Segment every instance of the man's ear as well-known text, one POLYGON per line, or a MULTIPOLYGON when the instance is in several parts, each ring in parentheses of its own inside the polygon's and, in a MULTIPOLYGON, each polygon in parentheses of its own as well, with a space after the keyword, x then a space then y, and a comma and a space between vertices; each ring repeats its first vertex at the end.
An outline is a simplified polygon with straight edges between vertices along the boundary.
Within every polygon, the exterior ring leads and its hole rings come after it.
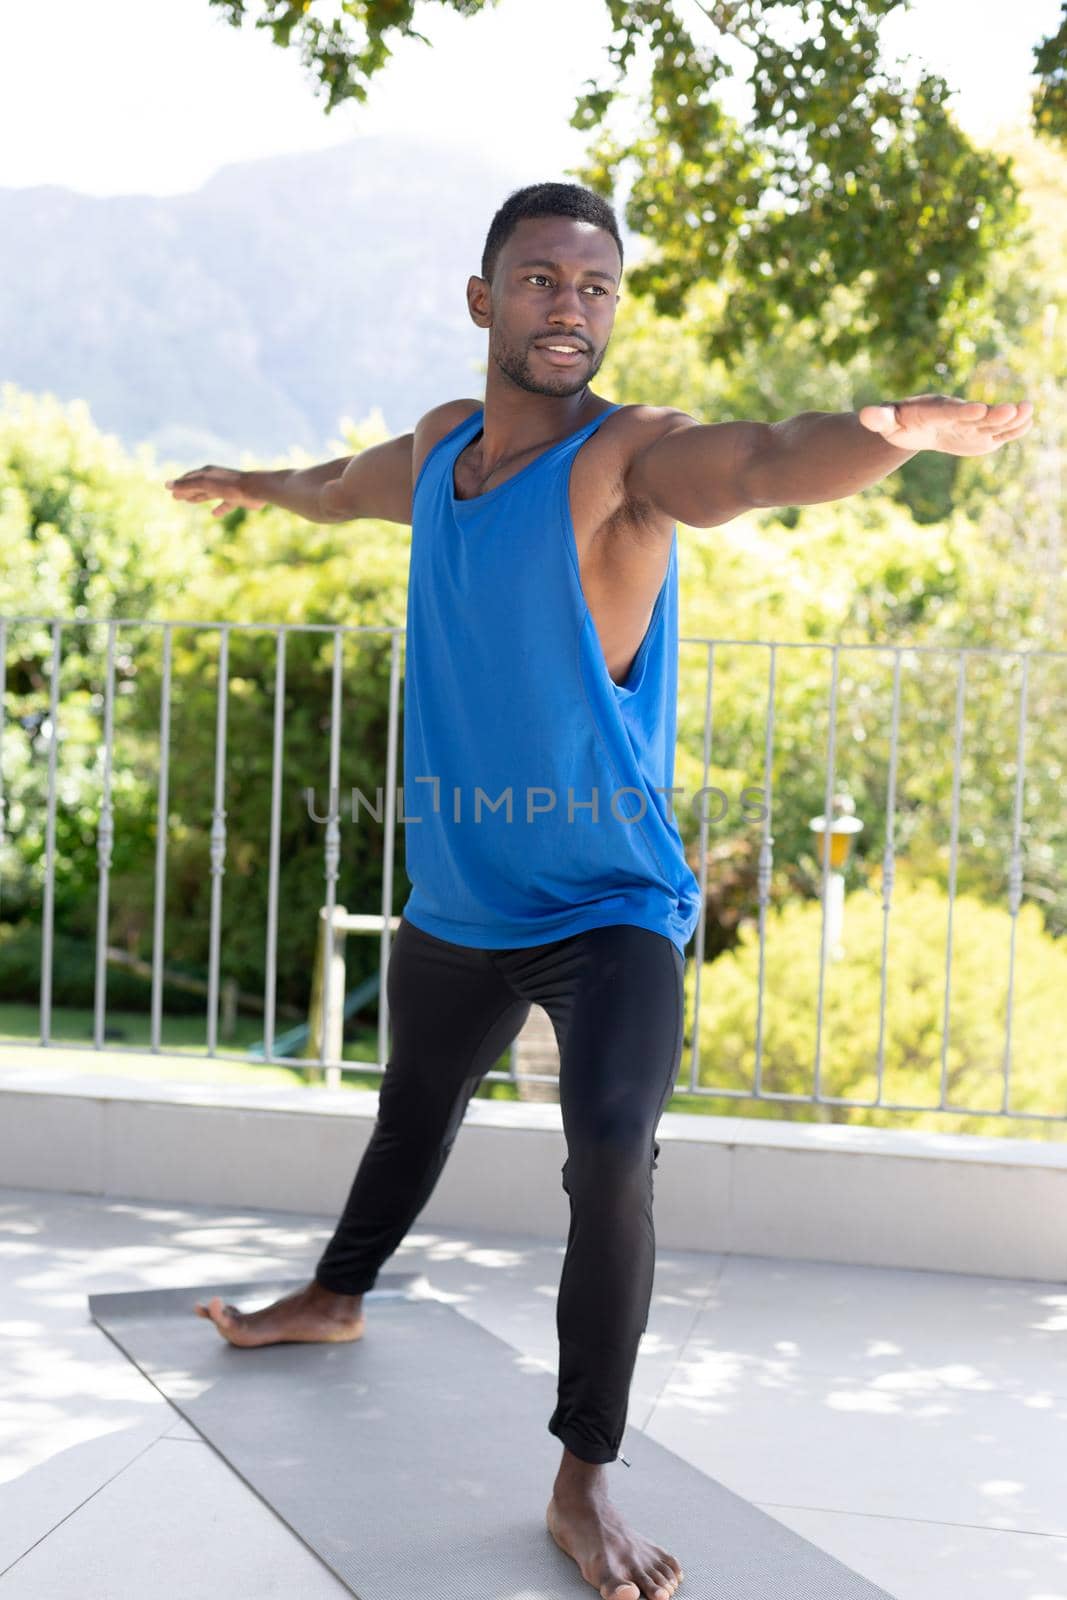
POLYGON ((472 321, 480 328, 488 329, 492 324, 491 307, 491 291, 488 281, 476 275, 472 275, 468 280, 466 291, 468 307, 472 321))

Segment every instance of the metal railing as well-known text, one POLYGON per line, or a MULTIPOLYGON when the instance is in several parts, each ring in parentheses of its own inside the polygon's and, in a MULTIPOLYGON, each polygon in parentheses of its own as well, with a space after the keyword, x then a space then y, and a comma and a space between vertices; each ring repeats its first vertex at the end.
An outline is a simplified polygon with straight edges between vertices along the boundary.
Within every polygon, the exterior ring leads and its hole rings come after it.
MULTIPOLYGON (((689 1061, 675 1089, 695 1096, 907 1112, 968 1112, 1051 1121, 1067 1117, 1067 1102, 1038 1110, 1012 1106, 1012 1042, 1017 918, 1023 897, 1023 826, 1027 768, 1028 694, 1032 662, 1041 657, 1057 672, 1067 663, 1067 651, 682 638, 688 706, 695 703, 693 652, 703 653, 702 796, 711 780, 716 654, 733 648, 767 659, 761 785, 764 811, 758 856, 757 897, 759 952, 753 1073, 749 1084, 730 1086, 702 1080, 700 1049, 702 986, 715 969, 706 963, 709 839, 707 804, 702 799, 696 851, 701 913, 688 958, 692 980, 689 1061), (830 1094, 824 1081, 823 1044, 824 1003, 829 960, 830 851, 821 853, 821 916, 815 1042, 810 1094, 771 1088, 764 1072, 765 955, 773 853, 776 687, 781 655, 791 651, 812 651, 830 658, 828 732, 823 773, 823 818, 832 817, 838 780, 837 727, 842 664, 846 658, 887 657, 892 665, 892 702, 881 865, 882 923, 878 1041, 873 1094, 863 1098, 830 1094), (956 683, 951 752, 952 778, 940 1080, 937 1099, 916 1104, 887 1099, 885 1080, 888 956, 897 854, 895 839, 903 662, 926 655, 955 661, 956 683), (965 693, 969 663, 982 656, 1014 667, 1018 675, 1013 793, 1006 903, 1011 921, 999 1104, 979 1107, 953 1103, 949 1062, 953 926, 959 848, 965 693)), ((40 1046, 52 1045, 58 764, 64 709, 60 691, 64 633, 107 629, 102 691, 101 790, 96 824, 97 898, 93 1043, 63 1046, 101 1051, 105 1047, 116 739, 116 654, 122 629, 146 630, 161 643, 152 932, 150 1052, 187 1058, 190 1051, 167 1047, 162 1038, 165 950, 174 635, 177 629, 218 634, 217 684, 214 700, 214 749, 208 858, 211 881, 205 1057, 218 1055, 223 880, 227 850, 227 725, 230 690, 230 641, 237 632, 265 634, 274 638, 273 718, 264 964, 262 1063, 307 1067, 309 1057, 274 1053, 287 642, 294 635, 329 634, 332 642, 327 786, 329 798, 323 841, 322 924, 326 975, 317 1027, 318 1066, 329 1069, 326 1081, 338 1082, 341 1070, 382 1071, 388 1054, 388 1013, 385 979, 396 916, 394 894, 402 628, 126 619, 99 620, 14 616, 0 619, 0 890, 10 802, 20 799, 4 781, 6 665, 15 629, 49 629, 49 710, 38 722, 37 743, 47 740, 47 768, 41 909, 40 1046), (344 644, 357 635, 387 645, 389 666, 380 903, 377 912, 362 912, 363 932, 374 922, 379 937, 377 1062, 345 1061, 328 1045, 341 1037, 330 1009, 344 1001, 332 974, 341 849, 340 770, 344 644)), ((489 1073, 489 1081, 517 1081, 513 1056, 511 1071, 489 1073)))

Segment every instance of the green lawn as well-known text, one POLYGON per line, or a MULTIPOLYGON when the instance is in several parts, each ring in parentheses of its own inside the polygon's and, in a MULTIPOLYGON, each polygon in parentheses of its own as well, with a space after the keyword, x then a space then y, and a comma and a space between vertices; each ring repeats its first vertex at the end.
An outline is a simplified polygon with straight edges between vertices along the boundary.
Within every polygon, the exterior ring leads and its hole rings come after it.
MULTIPOLYGON (((107 1074, 156 1081, 175 1079, 202 1084, 276 1086, 301 1084, 305 1081, 303 1068, 270 1065, 250 1059, 246 1051, 263 1038, 263 1019, 238 1017, 233 1039, 218 1043, 215 1057, 206 1057, 207 1035, 205 1018, 191 1015, 163 1016, 160 1043, 165 1049, 189 1053, 183 1056, 143 1054, 150 1051, 151 1019, 149 1012, 108 1011, 106 1022, 107 1074), (123 1050, 131 1051, 130 1060, 123 1060, 123 1050)), ((49 1047, 40 1046, 40 1008, 25 1004, 0 1004, 0 1066, 14 1058, 9 1046, 18 1040, 38 1049, 36 1064, 49 1062, 49 1047)), ((92 1045, 94 1014, 92 1008, 52 1008, 49 1045, 92 1045)), ((378 1045, 377 1028, 364 1027, 344 1043, 344 1061, 376 1061, 378 1045)), ((67 1049, 61 1059, 65 1070, 101 1071, 100 1052, 88 1047, 74 1055, 67 1049)), ((341 1078, 343 1088, 378 1088, 382 1077, 379 1072, 346 1071, 341 1078)), ((508 1083, 482 1084, 476 1092, 480 1098, 516 1100, 518 1092, 508 1083)), ((497 1070, 508 1070, 506 1054, 496 1064, 497 1070)), ((286 1030, 279 1025, 276 1036, 286 1030)))
MULTIPOLYGON (((305 1083, 303 1068, 257 1063, 243 1052, 263 1037, 262 1019, 238 1017, 235 1039, 219 1044, 215 1057, 206 1057, 206 1026, 203 1017, 183 1015, 163 1018, 162 1043, 169 1049, 190 1052, 186 1057, 144 1055, 150 1049, 151 1021, 148 1012, 108 1012, 107 1074, 150 1081, 172 1080, 214 1085, 290 1086, 305 1083), (122 1049, 139 1052, 124 1061, 122 1049)), ((39 1039, 40 1013, 34 1005, 0 1004, 0 1066, 4 1062, 7 1040, 22 1040, 31 1046, 39 1039)), ((92 1044, 94 1015, 90 1008, 53 1008, 50 1042, 59 1045, 66 1043, 92 1044)), ((706 1115, 743 1115, 736 1101, 680 1093, 673 1096, 667 1109, 706 1115)), ((374 1061, 377 1054, 377 1028, 365 1027, 344 1044, 344 1061, 374 1061)), ((98 1052, 86 1049, 74 1056, 65 1051, 61 1061, 65 1070, 101 1071, 98 1052)), ((518 1101, 519 1095, 513 1084, 496 1082, 479 1085, 477 1098, 518 1101)), ((382 1076, 376 1072, 345 1071, 341 1080, 344 1088, 378 1088, 382 1076)), ((497 1070, 508 1071, 508 1056, 504 1053, 495 1064, 497 1070)), ((48 1063, 50 1050, 40 1047, 38 1061, 48 1063)), ((773 1108, 767 1108, 761 1114, 773 1116, 773 1108)))

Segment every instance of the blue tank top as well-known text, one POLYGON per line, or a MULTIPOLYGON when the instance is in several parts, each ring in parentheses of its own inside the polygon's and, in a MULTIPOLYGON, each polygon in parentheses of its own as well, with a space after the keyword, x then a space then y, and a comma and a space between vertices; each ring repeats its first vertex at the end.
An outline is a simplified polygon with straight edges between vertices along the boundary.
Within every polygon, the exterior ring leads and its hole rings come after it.
POLYGON ((672 805, 677 695, 677 532, 673 530, 669 564, 644 638, 622 686, 611 679, 582 587, 568 492, 574 456, 609 410, 549 448, 502 483, 469 500, 455 495, 453 469, 458 454, 482 429, 481 407, 439 440, 425 458, 415 484, 407 603, 403 786, 406 868, 413 886, 402 913, 415 926, 446 941, 482 948, 520 947, 549 942, 602 925, 631 924, 665 935, 683 951, 699 917, 699 886, 685 856, 672 805))

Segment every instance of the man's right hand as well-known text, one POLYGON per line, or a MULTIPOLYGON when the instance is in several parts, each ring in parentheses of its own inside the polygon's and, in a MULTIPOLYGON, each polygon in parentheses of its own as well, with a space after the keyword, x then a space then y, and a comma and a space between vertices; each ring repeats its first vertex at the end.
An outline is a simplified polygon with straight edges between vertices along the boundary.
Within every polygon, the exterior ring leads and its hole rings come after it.
POLYGON ((255 475, 243 471, 210 465, 194 469, 165 484, 176 499, 193 502, 216 500, 220 502, 212 511, 212 516, 221 517, 236 508, 261 509, 270 502, 251 493, 250 479, 255 475))

